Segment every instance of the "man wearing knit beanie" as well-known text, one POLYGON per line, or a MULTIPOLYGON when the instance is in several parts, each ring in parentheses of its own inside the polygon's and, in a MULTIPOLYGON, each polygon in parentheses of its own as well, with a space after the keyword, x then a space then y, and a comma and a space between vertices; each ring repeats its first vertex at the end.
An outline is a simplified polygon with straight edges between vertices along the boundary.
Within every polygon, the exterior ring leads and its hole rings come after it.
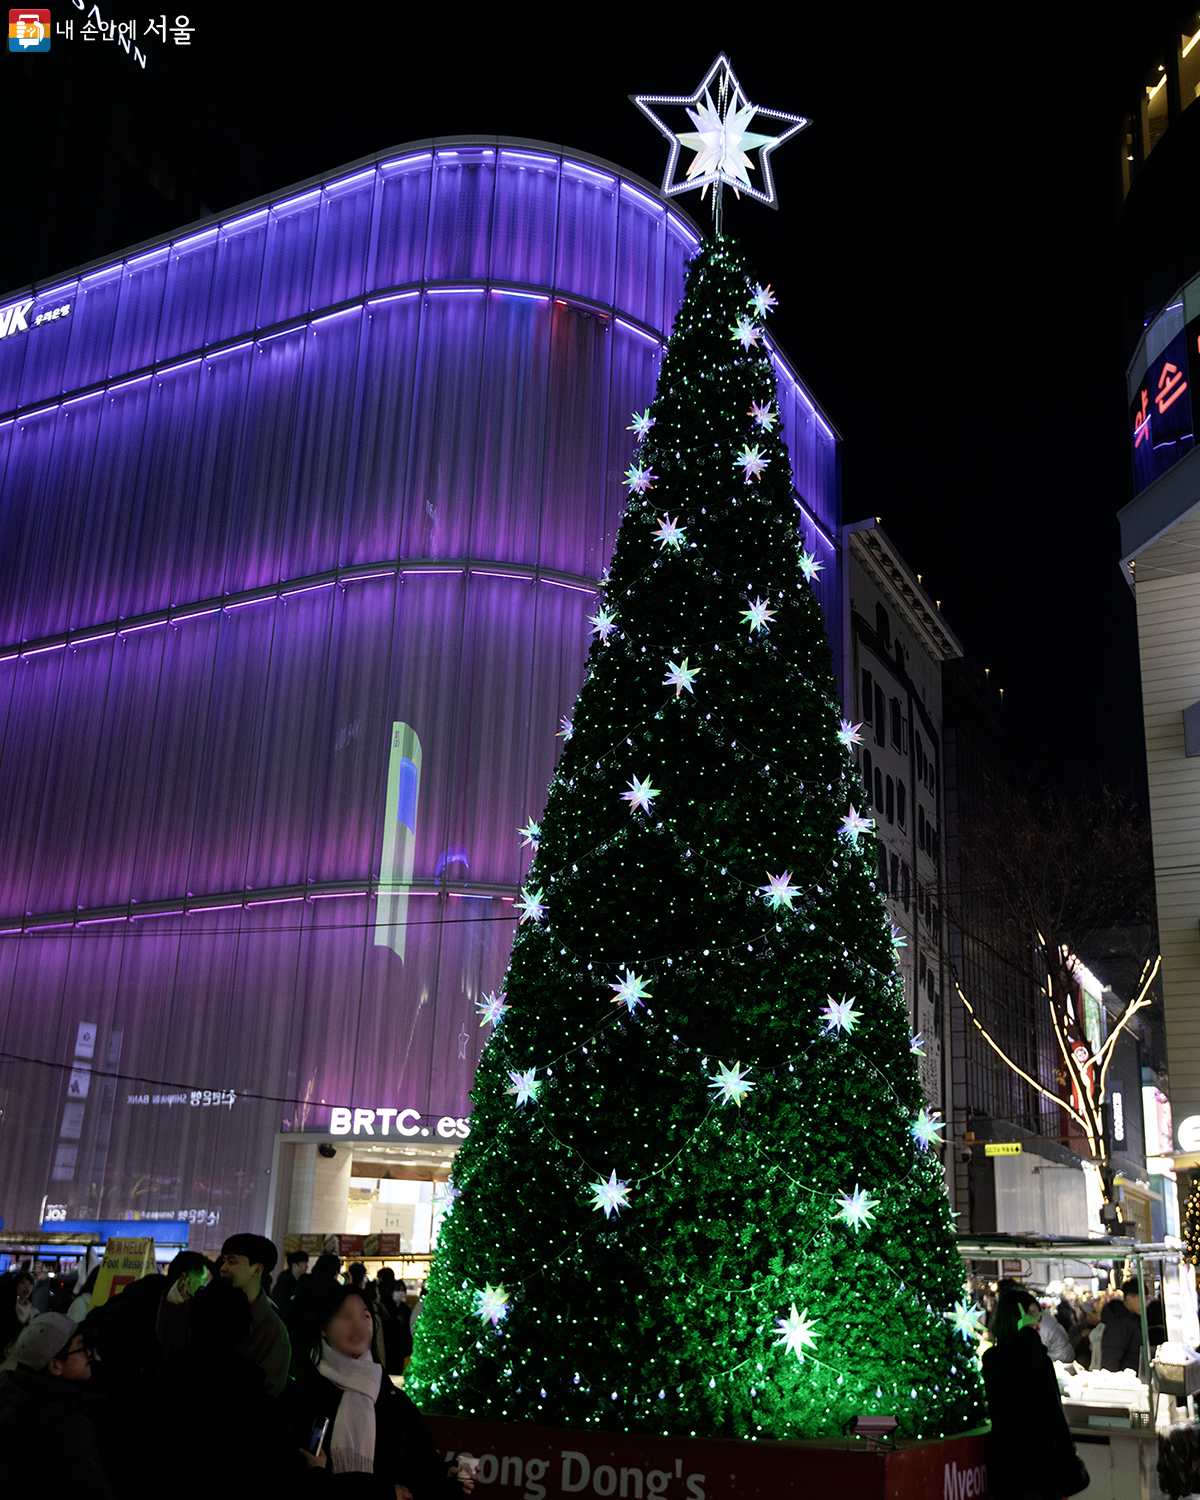
POLYGON ((16 1368, 0 1372, 0 1464, 5 1500, 49 1500, 53 1497, 70 1496, 72 1500, 112 1500, 112 1492, 100 1468, 95 1431, 87 1413, 95 1403, 85 1388, 91 1373, 90 1359, 76 1323, 60 1313, 45 1313, 33 1318, 21 1333, 14 1348, 16 1368))

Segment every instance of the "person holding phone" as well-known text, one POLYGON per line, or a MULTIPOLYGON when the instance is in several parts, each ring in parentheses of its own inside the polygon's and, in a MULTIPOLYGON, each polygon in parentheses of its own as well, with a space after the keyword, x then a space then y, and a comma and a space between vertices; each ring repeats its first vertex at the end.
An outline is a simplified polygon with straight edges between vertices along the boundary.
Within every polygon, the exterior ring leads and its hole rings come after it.
POLYGON ((375 1323, 367 1300, 354 1285, 334 1285, 316 1312, 313 1359, 289 1385, 282 1399, 305 1464, 311 1491, 335 1500, 353 1495, 372 1500, 455 1500, 474 1489, 473 1478, 455 1482, 412 1401, 393 1384, 373 1355, 375 1323))

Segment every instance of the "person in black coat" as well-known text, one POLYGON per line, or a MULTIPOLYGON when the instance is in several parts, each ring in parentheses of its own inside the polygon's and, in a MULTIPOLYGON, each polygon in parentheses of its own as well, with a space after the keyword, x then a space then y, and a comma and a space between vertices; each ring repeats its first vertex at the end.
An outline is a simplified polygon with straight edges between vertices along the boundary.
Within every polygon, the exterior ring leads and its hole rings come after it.
POLYGON ((318 1310, 314 1331, 314 1361, 299 1371, 282 1398, 291 1423, 292 1435, 308 1467, 309 1492, 335 1500, 395 1500, 397 1484, 408 1490, 414 1500, 458 1500, 474 1488, 471 1479, 456 1484, 412 1401, 397 1388, 372 1356, 375 1328, 372 1312, 360 1291, 350 1284, 333 1286, 318 1310), (314 1454, 314 1437, 328 1421, 320 1453, 314 1454))
POLYGON ((1109 1302, 1104 1308, 1101 1317, 1105 1330, 1101 1346, 1101 1366, 1106 1371, 1139 1370, 1143 1346, 1141 1314, 1140 1286, 1136 1279, 1129 1279, 1122 1286, 1122 1299, 1109 1302))
POLYGON ((241 1350, 253 1327, 252 1307, 243 1290, 219 1278, 188 1303, 189 1345, 166 1356, 157 1379, 155 1398, 139 1414, 136 1435, 124 1444, 125 1472, 117 1488, 122 1500, 152 1500, 163 1492, 165 1474, 170 1476, 168 1487, 177 1500, 212 1500, 213 1496, 252 1495, 257 1500, 290 1500, 304 1485, 304 1468, 292 1442, 291 1427, 279 1398, 267 1395, 265 1371, 241 1350))
POLYGON ((1053 1366, 1038 1333, 1041 1310, 1035 1297, 1013 1290, 1002 1295, 995 1310, 991 1330, 992 1346, 983 1354, 982 1365, 991 1429, 985 1443, 990 1500, 1061 1500, 1075 1464, 1074 1448, 1061 1402, 1053 1366))
POLYGON ((327 1251, 318 1256, 309 1273, 300 1279, 295 1291, 281 1312, 291 1343, 291 1357, 290 1378, 294 1379, 309 1364, 313 1349, 313 1330, 318 1309, 328 1297, 332 1288, 336 1287, 340 1263, 339 1257, 327 1251))

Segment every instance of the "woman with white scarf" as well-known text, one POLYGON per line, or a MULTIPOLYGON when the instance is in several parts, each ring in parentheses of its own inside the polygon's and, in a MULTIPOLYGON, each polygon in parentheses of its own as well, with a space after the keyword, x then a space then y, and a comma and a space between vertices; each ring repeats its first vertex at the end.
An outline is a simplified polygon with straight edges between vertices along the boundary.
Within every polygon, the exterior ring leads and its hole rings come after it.
POLYGON ((373 1356, 375 1325, 371 1311, 360 1291, 352 1285, 333 1285, 318 1310, 313 1361, 289 1385, 282 1398, 306 1464, 311 1491, 338 1500, 450 1500, 472 1491, 473 1480, 454 1481, 412 1401, 395 1386, 373 1356), (325 1435, 317 1454, 317 1437, 324 1427, 325 1435))

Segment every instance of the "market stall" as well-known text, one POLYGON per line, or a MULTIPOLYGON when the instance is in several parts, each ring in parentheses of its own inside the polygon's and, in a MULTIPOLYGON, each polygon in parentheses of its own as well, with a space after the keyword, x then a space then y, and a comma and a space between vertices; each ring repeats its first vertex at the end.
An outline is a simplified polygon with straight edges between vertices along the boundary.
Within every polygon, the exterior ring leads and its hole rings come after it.
POLYGON ((1068 1425, 1091 1475, 1088 1500, 1155 1500, 1163 1494, 1158 1481, 1158 1435, 1194 1419, 1194 1393, 1200 1386, 1200 1363, 1183 1344, 1184 1286, 1180 1274, 1181 1247, 1110 1236, 1071 1237, 995 1234, 982 1236, 959 1235, 958 1249, 966 1262, 994 1262, 1000 1272, 1036 1282, 1036 1267, 1052 1262, 1076 1266, 1094 1276, 1099 1266, 1133 1274, 1145 1290, 1155 1274, 1161 1283, 1168 1335, 1159 1359, 1153 1359, 1146 1314, 1147 1295, 1141 1297, 1142 1350, 1139 1371, 1107 1371, 1058 1366, 1068 1425))

